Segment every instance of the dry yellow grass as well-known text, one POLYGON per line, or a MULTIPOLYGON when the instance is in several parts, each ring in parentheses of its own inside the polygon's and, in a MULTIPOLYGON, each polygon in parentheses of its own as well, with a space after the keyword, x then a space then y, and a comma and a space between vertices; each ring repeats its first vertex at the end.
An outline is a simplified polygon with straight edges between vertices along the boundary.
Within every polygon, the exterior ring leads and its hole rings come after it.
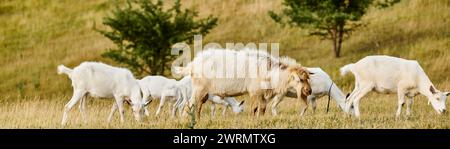
MULTIPOLYGON (((2 0, 0 4, 0 53, 0 128, 59 128, 64 104, 68 101, 72 93, 70 83, 66 76, 56 75, 56 66, 61 63, 73 67, 84 61, 101 61, 111 64, 118 65, 109 60, 100 57, 101 52, 114 45, 92 28, 106 28, 101 23, 104 16, 108 15, 114 4, 123 2, 103 0, 96 1, 48 0, 37 1, 21 0, 2 0)), ((450 0, 404 0, 393 7, 381 10, 372 10, 363 19, 367 26, 359 29, 343 44, 343 57, 338 59, 332 57, 330 41, 322 41, 315 37, 307 37, 304 31, 297 28, 283 27, 271 20, 267 14, 269 10, 280 11, 281 0, 252 0, 234 1, 212 0, 182 1, 185 6, 200 11, 200 17, 212 14, 219 17, 219 25, 204 38, 204 43, 215 42, 223 44, 229 42, 280 42, 281 54, 295 58, 305 66, 322 67, 345 92, 350 92, 353 85, 353 76, 340 77, 338 71, 339 67, 368 55, 383 54, 418 60, 438 89, 450 91, 450 50, 450 0)), ((273 117, 268 114, 258 120, 249 114, 252 103, 248 101, 245 113, 235 116, 230 113, 224 118, 210 118, 208 108, 203 113, 204 119, 198 123, 197 128, 450 128, 449 115, 438 116, 426 102, 425 98, 421 96, 415 99, 412 118, 395 121, 393 117, 397 100, 395 95, 383 95, 371 94, 363 99, 361 103, 362 121, 345 118, 334 105, 328 115, 324 111, 326 100, 320 100, 319 109, 314 116, 309 113, 306 117, 298 117, 298 102, 292 99, 287 100, 280 105, 281 116, 273 117)), ((116 120, 109 126, 104 124, 112 101, 104 101, 90 100, 88 107, 90 120, 88 124, 83 124, 77 110, 73 108, 68 128, 187 128, 188 121, 181 120, 173 120, 163 116, 157 117, 151 116, 143 123, 135 123, 131 118, 130 111, 127 111, 127 123, 121 124, 116 120)), ((151 109, 154 113, 154 104, 151 109)))
MULTIPOLYGON (((202 114, 202 118, 194 128, 223 128, 228 129, 247 128, 251 129, 262 128, 317 128, 321 129, 326 128, 428 128, 450 128, 450 115, 439 115, 429 106, 423 97, 417 98, 413 106, 413 114, 410 118, 403 115, 401 119, 397 120, 394 117, 397 100, 395 95, 382 95, 372 94, 362 100, 360 109, 362 113, 361 120, 346 116, 341 111, 336 105, 334 101, 331 101, 329 113, 326 113, 326 98, 319 99, 318 108, 314 115, 311 109, 308 109, 307 113, 304 117, 299 116, 299 102, 294 99, 286 99, 279 106, 279 115, 274 118, 268 110, 265 116, 258 118, 252 115, 251 108, 252 103, 247 103, 244 112, 238 115, 233 114, 229 109, 224 117, 221 114, 221 109, 217 109, 215 118, 210 116, 209 103, 205 105, 202 114)), ((123 128, 145 129, 170 128, 180 128, 184 129, 188 128, 190 122, 188 118, 178 118, 170 119, 167 105, 160 116, 155 116, 157 102, 152 103, 149 108, 151 116, 146 118, 143 122, 139 123, 134 120, 131 113, 131 109, 127 108, 125 114, 126 120, 124 124, 120 123, 118 113, 116 113, 112 122, 108 125, 106 119, 110 111, 112 100, 96 100, 88 99, 87 109, 88 121, 85 125, 78 109, 78 105, 74 107, 70 113, 69 122, 65 128, 108 128, 112 129, 123 128)), ((61 97, 23 99, 12 102, 2 101, 0 111, 0 128, 62 128, 60 124, 63 112, 64 105, 70 97, 61 97)))

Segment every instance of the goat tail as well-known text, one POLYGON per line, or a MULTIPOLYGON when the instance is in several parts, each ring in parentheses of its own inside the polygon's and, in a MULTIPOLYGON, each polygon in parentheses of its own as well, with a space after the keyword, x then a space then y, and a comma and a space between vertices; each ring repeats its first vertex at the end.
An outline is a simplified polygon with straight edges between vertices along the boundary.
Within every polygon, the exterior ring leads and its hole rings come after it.
POLYGON ((340 68, 340 70, 341 76, 345 76, 347 73, 352 71, 354 64, 352 63, 350 64, 348 64, 340 68))
POLYGON ((61 66, 60 64, 57 68, 57 73, 59 74, 63 74, 63 73, 68 75, 70 77, 73 71, 73 70, 61 64, 61 66))

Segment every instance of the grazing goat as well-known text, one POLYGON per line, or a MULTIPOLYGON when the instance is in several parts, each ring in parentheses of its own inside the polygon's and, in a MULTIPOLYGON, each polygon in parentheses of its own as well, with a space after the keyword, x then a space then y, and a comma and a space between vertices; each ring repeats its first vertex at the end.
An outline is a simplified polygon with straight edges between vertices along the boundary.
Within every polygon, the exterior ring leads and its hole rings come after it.
POLYGON ((284 95, 290 87, 295 88, 297 92, 302 99, 303 106, 307 106, 306 97, 312 92, 309 83, 309 72, 294 60, 286 57, 282 58, 277 58, 266 52, 262 51, 247 49, 238 51, 223 49, 210 49, 201 52, 185 67, 176 67, 175 72, 185 75, 190 75, 192 78, 192 95, 188 105, 190 107, 195 107, 191 109, 196 111, 196 118, 200 118, 200 114, 202 105, 207 99, 207 94, 212 94, 217 95, 223 98, 229 96, 236 96, 248 93, 251 99, 255 101, 259 101, 257 116, 264 114, 266 107, 266 101, 263 97, 272 97, 278 94, 284 95))
POLYGON ((58 65, 58 75, 63 73, 68 75, 72 82, 73 90, 73 95, 69 102, 65 106, 63 118, 61 124, 66 125, 68 118, 68 113, 76 103, 80 100, 80 110, 85 123, 86 121, 86 116, 84 110, 84 99, 87 95, 99 98, 115 98, 115 103, 112 107, 111 113, 108 119, 109 123, 114 112, 118 107, 120 116, 120 121, 124 123, 124 101, 131 103, 135 119, 141 122, 143 104, 141 95, 141 91, 137 81, 129 70, 122 68, 113 67, 102 63, 94 62, 84 62, 77 66, 73 70, 62 65, 58 65))
POLYGON ((210 102, 211 100, 213 104, 211 106, 211 116, 214 117, 215 117, 215 109, 217 104, 221 104, 224 105, 224 108, 222 112, 222 116, 224 116, 228 107, 231 107, 232 111, 236 114, 241 113, 244 109, 243 104, 245 100, 239 103, 234 97, 225 97, 223 100, 221 97, 208 94, 208 99, 210 102))
MULTIPOLYGON (((187 99, 183 97, 191 97, 191 84, 190 77, 188 76, 179 81, 173 79, 169 79, 162 76, 148 76, 138 81, 140 86, 143 91, 143 95, 145 103, 149 103, 152 101, 147 99, 150 97, 153 99, 161 99, 156 113, 158 116, 167 99, 175 104, 171 106, 171 117, 174 117, 177 109, 182 105, 179 105, 186 102, 181 101, 187 99)), ((243 108, 234 98, 225 98, 225 101, 220 99, 220 97, 210 95, 208 99, 214 103, 211 107, 215 107, 215 104, 221 104, 226 106, 230 105, 235 113, 240 113, 243 108)), ((149 113, 145 107, 147 117, 149 113)))
MULTIPOLYGON (((222 98, 218 96, 216 96, 212 94, 208 94, 208 100, 212 102, 211 109, 211 116, 214 117, 215 115, 215 108, 217 104, 221 104, 225 106, 223 110, 222 115, 225 115, 226 110, 228 106, 230 106, 233 112, 237 114, 242 112, 244 110, 243 101, 239 103, 234 97, 228 97, 222 98)), ((185 105, 191 96, 192 94, 192 86, 191 77, 189 76, 185 76, 184 78, 179 81, 178 82, 177 86, 180 91, 181 89, 182 97, 181 99, 180 97, 178 102, 177 100, 177 108, 180 109, 180 113, 183 109, 185 105)), ((173 114, 172 112, 173 116, 177 109, 173 109, 173 114)))
POLYGON ((450 92, 442 92, 436 89, 422 68, 417 61, 388 56, 368 56, 355 63, 346 65, 340 69, 342 76, 351 71, 355 77, 355 87, 353 91, 347 99, 346 106, 344 111, 348 112, 351 105, 355 106, 354 107, 355 116, 359 118, 360 114, 359 109, 359 102, 362 97, 372 90, 381 93, 398 93, 398 107, 395 115, 397 119, 400 116, 402 108, 405 102, 405 97, 409 98, 406 102, 407 108, 406 115, 411 115, 411 106, 413 101, 413 97, 420 93, 428 98, 436 112, 440 114, 446 111, 445 101, 450 92))
MULTIPOLYGON (((311 103, 314 113, 316 109, 316 99, 324 96, 327 95, 333 98, 341 109, 343 110, 345 106, 345 101, 346 97, 342 91, 339 88, 332 80, 327 73, 320 68, 305 68, 310 72, 314 74, 315 75, 310 75, 310 83, 312 91, 311 95, 307 96, 307 101, 311 103)), ((272 107, 272 113, 275 117, 277 114, 277 108, 278 104, 282 101, 283 97, 281 96, 276 96, 273 98, 272 107)), ((286 95, 286 97, 297 98, 296 93, 295 95, 295 90, 289 90, 289 91, 286 95)), ((307 107, 302 107, 302 109, 300 109, 300 115, 304 115, 305 111, 306 111, 307 107)))
MULTIPOLYGON (((159 115, 160 112, 164 105, 167 98, 172 101, 176 101, 177 97, 181 94, 176 90, 172 88, 176 87, 177 81, 173 79, 169 79, 165 77, 161 76, 148 76, 138 81, 141 88, 143 92, 143 98, 146 104, 146 105, 152 101, 154 99, 160 99, 160 102, 158 108, 155 115, 159 115), (150 101, 149 98, 149 97, 153 98, 150 101)), ((148 117, 149 115, 147 108, 145 108, 145 113, 148 117)))

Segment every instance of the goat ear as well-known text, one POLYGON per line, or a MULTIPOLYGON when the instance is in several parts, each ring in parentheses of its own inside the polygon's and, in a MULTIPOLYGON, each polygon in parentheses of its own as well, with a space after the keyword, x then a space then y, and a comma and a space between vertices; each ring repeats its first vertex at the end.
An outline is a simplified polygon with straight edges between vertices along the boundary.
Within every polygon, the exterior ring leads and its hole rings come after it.
POLYGON ((244 100, 238 105, 241 106, 244 104, 245 100, 244 100))
POLYGON ((446 97, 447 96, 450 96, 450 92, 445 92, 446 97))
POLYGON ((304 69, 301 69, 300 71, 300 75, 301 79, 305 80, 309 78, 309 75, 311 75, 315 73, 310 74, 312 73, 304 69))
POLYGON ((433 94, 437 93, 436 92, 433 86, 430 86, 430 92, 433 94))
POLYGON ((350 93, 347 93, 346 98, 347 99, 350 95, 350 93))

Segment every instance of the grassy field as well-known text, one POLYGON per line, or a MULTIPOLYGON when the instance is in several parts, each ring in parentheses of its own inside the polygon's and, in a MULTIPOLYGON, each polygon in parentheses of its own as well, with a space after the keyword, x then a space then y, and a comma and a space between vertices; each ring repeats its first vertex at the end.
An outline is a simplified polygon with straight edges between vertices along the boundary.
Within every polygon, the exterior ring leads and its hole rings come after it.
MULTIPOLYGON (((294 99, 285 99, 279 106, 279 115, 275 117, 271 115, 269 110, 264 117, 256 118, 251 112, 252 103, 246 105, 244 113, 237 115, 233 114, 229 108, 225 116, 221 116, 221 108, 217 109, 215 118, 210 115, 209 103, 206 104, 202 113, 202 119, 195 124, 195 128, 235 128, 310 128, 413 128, 450 128, 450 115, 439 115, 429 106, 424 98, 417 99, 413 106, 413 115, 409 117, 403 116, 397 121, 394 117, 397 101, 395 96, 385 96, 373 94, 361 102, 360 109, 362 113, 361 120, 346 116, 338 108, 333 100, 330 105, 330 111, 326 114, 326 97, 319 100, 317 111, 313 114, 312 110, 308 110, 305 116, 299 117, 299 103, 294 99)), ((106 100, 88 100, 87 110, 88 116, 88 122, 84 123, 77 107, 71 111, 68 124, 65 128, 137 128, 141 129, 174 128, 189 128, 190 122, 188 118, 178 118, 170 119, 167 105, 160 116, 155 116, 157 102, 152 103, 149 108, 152 115, 146 118, 140 123, 136 122, 132 116, 131 109, 127 108, 125 113, 126 119, 125 123, 120 123, 118 113, 116 113, 113 121, 108 125, 106 119, 110 111, 112 101, 106 100)), ((2 101, 2 105, 0 111, 0 123, 2 128, 62 128, 60 124, 64 105, 70 97, 53 97, 48 99, 40 98, 21 99, 13 102, 8 102, 2 101)))
MULTIPOLYGON (((83 61, 100 61, 114 65, 118 64, 99 56, 106 49, 113 46, 110 41, 95 31, 94 28, 106 28, 102 24, 102 18, 110 14, 111 9, 122 1, 113 0, 83 1, 62 0, 58 1, 46 0, 33 1, 25 0, 1 0, 0 8, 0 128, 59 128, 64 105, 69 99, 72 93, 70 82, 66 76, 56 75, 56 65, 63 64, 72 67, 83 61)), ((275 23, 267 15, 268 10, 280 11, 281 7, 281 0, 247 0, 237 1, 205 0, 193 1, 189 0, 182 3, 187 7, 199 10, 201 16, 212 14, 219 17, 219 25, 204 38, 204 43, 215 42, 223 44, 229 42, 275 42, 280 43, 281 55, 286 55, 296 59, 305 66, 323 68, 345 92, 350 92, 353 86, 353 76, 340 77, 338 71, 339 67, 358 60, 368 55, 380 54, 418 60, 438 89, 443 90, 450 90, 450 0, 404 0, 392 7, 380 10, 373 9, 362 19, 367 25, 353 33, 351 37, 343 43, 343 57, 337 59, 333 57, 330 41, 322 41, 315 37, 308 37, 305 32, 297 28, 284 27, 275 23)), ((246 101, 246 108, 243 114, 233 115, 230 110, 224 118, 218 114, 215 119, 209 116, 209 108, 204 108, 203 119, 197 123, 196 128, 450 128, 450 115, 437 115, 423 96, 416 97, 413 107, 413 116, 399 120, 394 119, 397 102, 396 95, 382 95, 371 93, 361 101, 361 120, 345 117, 332 100, 331 112, 325 114, 326 98, 320 100, 315 115, 309 110, 307 115, 303 117, 298 116, 299 102, 293 99, 286 99, 279 107, 281 115, 273 117, 268 113, 264 117, 256 119, 251 114, 252 101, 246 101)), ((189 121, 181 119, 170 119, 167 115, 158 117, 152 115, 142 123, 132 121, 131 110, 127 109, 127 121, 123 124, 118 123, 118 115, 110 125, 106 125, 106 118, 113 100, 89 100, 87 108, 90 122, 83 124, 77 108, 72 110, 67 128, 187 128, 189 121)), ((151 104, 150 111, 155 112, 156 103, 151 104)))

